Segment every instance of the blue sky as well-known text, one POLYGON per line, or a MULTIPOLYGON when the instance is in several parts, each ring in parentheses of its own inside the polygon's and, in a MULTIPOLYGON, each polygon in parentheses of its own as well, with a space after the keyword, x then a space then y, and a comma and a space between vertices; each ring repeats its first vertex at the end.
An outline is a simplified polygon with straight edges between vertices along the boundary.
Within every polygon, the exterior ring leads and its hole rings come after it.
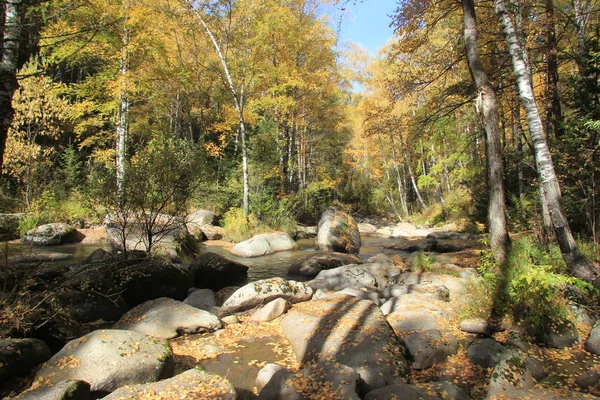
POLYGON ((342 14, 341 24, 339 28, 339 38, 340 42, 351 40, 362 45, 368 49, 373 56, 377 54, 377 50, 386 43, 389 38, 393 36, 393 30, 389 26, 391 20, 389 16, 397 9, 397 0, 354 0, 349 0, 345 10, 342 14))

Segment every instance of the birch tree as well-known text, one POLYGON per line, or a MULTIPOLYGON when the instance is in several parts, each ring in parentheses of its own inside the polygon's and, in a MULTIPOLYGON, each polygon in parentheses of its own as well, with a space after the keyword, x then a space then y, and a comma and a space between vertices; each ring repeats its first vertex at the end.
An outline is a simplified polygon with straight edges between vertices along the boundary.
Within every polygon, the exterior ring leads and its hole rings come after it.
POLYGON ((2 168, 8 131, 12 122, 14 111, 12 104, 12 99, 14 94, 18 87, 16 75, 18 67, 19 42, 21 34, 22 26, 20 18, 23 11, 24 4, 20 1, 8 1, 3 2, 4 12, 4 19, 2 41, 2 49, 0 69, 0 172, 2 168))
POLYGON ((503 264, 506 260, 509 241, 507 227, 505 205, 504 170, 502 158, 497 106, 495 90, 484 69, 480 59, 479 49, 477 43, 477 25, 473 0, 462 0, 464 27, 465 48, 470 72, 477 89, 477 107, 484 126, 488 167, 489 202, 488 211, 488 220, 490 235, 490 244, 496 261, 503 264))
POLYGON ((494 9, 501 23, 512 61, 513 71, 517 81, 520 100, 525 112, 534 148, 534 153, 542 194, 546 200, 552 221, 553 228, 563 257, 571 274, 580 279, 593 283, 596 287, 600 287, 600 268, 583 255, 578 248, 572 233, 563 208, 561 191, 552 160, 542 122, 534 96, 531 78, 522 55, 526 52, 519 42, 513 21, 508 11, 504 0, 494 0, 494 9))
POLYGON ((196 18, 209 38, 213 46, 222 68, 223 75, 227 88, 231 94, 238 118, 241 143, 243 178, 243 202, 242 206, 244 215, 249 216, 249 183, 248 160, 246 126, 244 116, 244 81, 237 88, 234 83, 227 58, 221 44, 217 39, 212 30, 207 24, 203 15, 194 4, 193 0, 184 0, 186 5, 196 18))

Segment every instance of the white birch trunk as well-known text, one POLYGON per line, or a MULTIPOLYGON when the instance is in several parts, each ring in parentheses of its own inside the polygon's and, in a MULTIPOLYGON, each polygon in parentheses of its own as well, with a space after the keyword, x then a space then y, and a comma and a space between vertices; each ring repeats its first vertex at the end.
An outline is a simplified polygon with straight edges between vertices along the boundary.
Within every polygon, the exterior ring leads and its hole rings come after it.
POLYGON ((561 192, 548 146, 544 129, 534 96, 532 85, 525 62, 521 56, 524 50, 519 44, 512 19, 506 8, 504 0, 494 0, 495 11, 500 20, 512 60, 514 73, 516 77, 522 105, 525 111, 534 148, 534 152, 542 193, 546 200, 557 240, 563 257, 571 274, 578 278, 591 282, 600 287, 600 267, 596 266, 580 252, 571 231, 563 209, 561 192))
MULTIPOLYGON (((125 193, 125 180, 127 157, 127 149, 129 122, 129 111, 130 105, 128 97, 128 84, 127 80, 129 60, 128 48, 130 32, 125 25, 122 30, 122 43, 120 63, 119 76, 121 80, 119 98, 119 105, 116 128, 116 178, 118 202, 120 206, 123 205, 125 193)), ((124 2, 123 6, 126 13, 128 5, 124 2)))
POLYGON ((211 30, 206 23, 202 15, 193 5, 192 0, 184 0, 186 4, 198 20, 209 37, 221 64, 227 86, 232 96, 238 118, 242 152, 243 182, 243 209, 244 215, 249 216, 249 180, 248 163, 245 122, 243 112, 244 100, 243 85, 238 93, 234 83, 228 65, 227 60, 223 52, 219 43, 211 30))

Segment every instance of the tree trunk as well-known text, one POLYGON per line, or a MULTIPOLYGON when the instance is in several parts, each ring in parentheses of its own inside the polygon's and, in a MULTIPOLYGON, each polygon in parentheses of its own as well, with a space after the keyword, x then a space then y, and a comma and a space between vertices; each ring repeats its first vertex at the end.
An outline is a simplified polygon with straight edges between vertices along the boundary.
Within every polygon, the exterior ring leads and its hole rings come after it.
POLYGON ((127 140, 129 124, 129 109, 130 105, 128 97, 127 78, 128 73, 129 57, 128 51, 129 39, 130 34, 127 27, 123 27, 122 36, 122 44, 119 74, 121 80, 121 84, 119 96, 119 103, 118 116, 116 128, 116 176, 118 203, 120 207, 124 205, 125 187, 125 173, 127 158, 127 140))
POLYGON ((424 210, 428 210, 428 206, 427 206, 422 197, 416 181, 415 176, 412 170, 408 156, 408 150, 406 145, 401 135, 399 135, 399 139, 401 143, 404 161, 407 166, 411 182, 412 185, 418 200, 424 210))
POLYGON ((243 180, 243 202, 242 206, 244 215, 249 216, 249 180, 248 163, 245 122, 243 113, 244 101, 244 93, 243 84, 239 91, 236 88, 229 70, 227 60, 218 41, 200 13, 195 9, 191 0, 184 0, 189 8, 196 17, 209 37, 221 64, 226 84, 232 96, 238 119, 239 125, 239 131, 241 140, 242 156, 243 180))
POLYGON ((548 146, 544 129, 534 97, 532 86, 525 63, 521 55, 524 51, 517 39, 513 22, 506 8, 504 0, 494 0, 495 11, 500 20, 512 60, 514 73, 516 77, 521 101, 526 114, 534 149, 534 153, 542 191, 547 203, 556 237, 563 257, 571 274, 576 277, 594 283, 595 286, 600 287, 600 268, 592 262, 580 252, 570 229, 562 204, 562 198, 560 188, 548 146))
POLYGON ((390 135, 392 155, 392 162, 395 173, 397 189, 399 194, 400 203, 402 210, 403 215, 406 216, 408 215, 408 210, 405 191, 403 183, 399 169, 397 161, 395 145, 394 134, 390 130, 390 135))
POLYGON ((4 21, 2 43, 2 56, 0 70, 0 173, 2 170, 5 148, 9 129, 13 119, 14 111, 12 104, 13 95, 19 86, 16 76, 18 65, 19 44, 22 26, 20 19, 23 6, 20 1, 7 1, 3 3, 4 5, 4 21))
POLYGON ((473 0, 462 0, 464 23, 465 48, 470 71, 478 91, 477 108, 483 120, 486 142, 486 148, 488 163, 488 182, 490 194, 488 213, 488 220, 490 235, 490 244, 496 260, 501 264, 506 261, 509 243, 505 209, 505 194, 503 178, 504 170, 503 166, 495 91, 483 68, 477 43, 477 27, 473 0))
POLYGON ((547 75, 546 79, 547 89, 547 103, 546 107, 547 123, 547 133, 549 137, 553 136, 556 138, 562 136, 563 132, 562 113, 558 87, 559 78, 558 71, 557 48, 557 41, 555 27, 555 20, 553 0, 545 0, 546 26, 547 67, 546 69, 547 75))

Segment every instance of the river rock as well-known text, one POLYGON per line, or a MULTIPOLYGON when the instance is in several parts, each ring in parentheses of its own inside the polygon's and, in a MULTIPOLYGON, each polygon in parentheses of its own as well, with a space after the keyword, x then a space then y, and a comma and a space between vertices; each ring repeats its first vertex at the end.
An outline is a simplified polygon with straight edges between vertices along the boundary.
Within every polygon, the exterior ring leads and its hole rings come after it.
POLYGON ((208 288, 214 291, 217 291, 225 287, 239 285, 246 281, 249 267, 226 258, 216 253, 208 252, 199 255, 190 266, 190 270, 193 275, 193 283, 195 287, 202 288, 208 288))
POLYGON ((425 238, 421 239, 401 239, 396 243, 389 245, 384 247, 388 249, 399 250, 409 252, 417 252, 421 251, 426 252, 434 251, 437 243, 435 239, 428 239, 425 238))
POLYGON ((265 322, 271 321, 277 318, 285 313, 289 310, 290 306, 289 302, 282 298, 278 298, 268 303, 263 307, 252 314, 250 321, 265 322))
POLYGON ((284 367, 278 364, 274 363, 269 363, 262 368, 258 373, 255 381, 255 385, 259 393, 260 393, 263 388, 270 382, 274 375, 280 371, 283 371, 283 374, 287 373, 284 367))
POLYGON ((214 313, 217 309, 215 295, 213 291, 209 289, 199 289, 191 292, 188 296, 184 301, 184 303, 196 308, 214 313))
POLYGON ((348 287, 384 290, 388 285, 392 277, 399 274, 399 270, 395 265, 387 264, 369 263, 371 264, 353 265, 348 265, 328 270, 321 271, 314 279, 327 282, 327 289, 335 291, 343 290, 348 287))
POLYGON ((0 379, 3 380, 7 378, 27 374, 37 365, 48 360, 51 356, 51 352, 48 346, 43 341, 36 339, 28 338, 26 339, 0 339, 0 379))
POLYGON ((176 262, 191 261, 200 251, 197 242, 189 233, 183 219, 179 217, 166 214, 158 214, 135 212, 130 212, 125 223, 122 216, 115 214, 109 214, 105 219, 105 224, 108 240, 115 247, 121 249, 125 246, 127 251, 141 250, 146 251, 151 250, 152 254, 165 256, 176 262), (152 242, 149 246, 148 231, 152 237, 152 242))
POLYGON ((570 347, 579 340, 577 329, 572 323, 568 322, 562 325, 554 326, 553 324, 549 324, 544 335, 544 340, 547 345, 552 348, 562 349, 563 348, 570 347))
POLYGON ((294 281, 290 281, 280 278, 271 278, 250 283, 238 289, 223 303, 222 308, 223 312, 236 312, 246 310, 268 302, 277 298, 282 298, 292 303, 296 303, 309 300, 312 296, 313 292, 311 288, 303 283, 294 281))
POLYGON ((379 305, 379 293, 375 291, 364 288, 357 288, 349 287, 335 293, 336 294, 353 296, 361 299, 366 300, 372 301, 375 305, 379 305))
POLYGON ((398 336, 403 337, 416 332, 420 332, 430 330, 441 330, 442 327, 436 316, 425 310, 400 310, 390 314, 386 317, 390 325, 398 336))
POLYGON ((526 362, 527 355, 517 349, 506 352, 500 363, 495 366, 490 379, 487 398, 521 398, 518 391, 533 389, 535 382, 530 372, 527 367, 526 362))
POLYGON ((578 386, 584 389, 588 390, 592 389, 593 390, 600 390, 600 372, 593 369, 590 369, 577 377, 575 381, 578 386))
POLYGON ((221 324, 218 318, 214 315, 204 310, 201 310, 178 301, 167 298, 159 298, 142 304, 134 308, 125 314, 114 326, 115 329, 120 329, 133 331, 161 339, 170 339, 182 334, 190 334, 204 332, 210 332, 221 328, 221 324))
POLYGON ((158 380, 164 369, 171 360, 172 354, 168 342, 135 332, 119 330, 97 330, 70 342, 66 346, 43 365, 36 375, 35 380, 43 381, 49 384, 53 384, 66 380, 82 380, 89 383, 92 391, 111 392, 125 385, 152 382, 158 380))
POLYGON ((198 239, 202 239, 204 235, 203 228, 204 226, 213 224, 215 218, 215 214, 208 210, 198 210, 188 215, 185 219, 185 224, 188 230, 191 235, 198 239))
POLYGON ((299 400, 317 398, 331 399, 360 400, 357 391, 357 385, 360 377, 355 370, 343 364, 332 362, 319 362, 310 365, 297 373, 291 372, 281 369, 265 366, 271 369, 262 375, 272 374, 269 380, 260 391, 259 399, 269 400, 274 399, 299 400))
POLYGON ((130 399, 141 399, 150 394, 152 398, 163 399, 195 399, 202 400, 207 399, 230 400, 234 400, 238 398, 235 389, 231 383, 225 378, 202 371, 198 369, 191 369, 171 378, 152 383, 133 385, 120 388, 104 398, 102 400, 130 399))
POLYGON ((489 324, 486 319, 480 318, 471 318, 465 319, 460 321, 459 325, 459 329, 464 332, 485 336, 489 336, 490 332, 490 328, 489 324))
POLYGON ((392 400, 396 399, 409 400, 432 400, 436 399, 447 400, 469 400, 470 398, 466 392, 462 388, 447 382, 440 382, 438 383, 433 383, 413 385, 399 384, 390 386, 372 391, 366 394, 363 400, 392 400))
POLYGON ((323 299, 302 303, 294 307, 282 320, 283 331, 299 361, 303 363, 330 362, 338 362, 352 368, 360 375, 364 392, 396 383, 404 383, 408 372, 407 362, 404 358, 404 348, 378 308, 371 301, 361 300, 355 297, 342 295, 335 295, 323 299))
POLYGON ((220 240, 224 238, 225 232, 223 228, 219 226, 209 225, 205 225, 201 227, 201 230, 205 237, 209 240, 220 240))
POLYGON ((314 277, 323 270, 327 270, 350 264, 362 264, 362 260, 357 256, 353 254, 334 252, 319 252, 315 254, 310 254, 297 260, 288 268, 288 276, 300 276, 312 278, 314 277))
POLYGON ((17 396, 14 400, 91 400, 92 398, 90 391, 90 384, 80 380, 65 380, 52 385, 44 385, 39 383, 39 381, 34 382, 31 388, 17 396))
POLYGON ((358 223, 358 228, 360 233, 374 233, 376 232, 378 228, 375 226, 369 223, 358 223))
POLYGON ((256 235, 250 239, 237 244, 231 249, 231 253, 236 256, 249 258, 262 256, 272 254, 276 252, 294 250, 298 247, 295 241, 286 233, 268 233, 256 235))
POLYGON ((593 354, 600 355, 600 320, 598 320, 593 327, 585 343, 586 350, 593 354))
POLYGON ((322 215, 318 227, 318 232, 316 242, 316 247, 320 250, 333 251, 337 252, 358 254, 360 250, 361 240, 357 223, 350 215, 334 207, 328 207, 322 215))
POLYGON ((455 336, 451 332, 435 329, 414 333, 404 338, 404 343, 408 353, 413 359, 412 367, 418 370, 429 368, 436 363, 442 362, 446 360, 448 356, 455 354, 458 350, 458 342, 455 336))
POLYGON ((75 228, 65 223, 51 223, 49 224, 42 225, 29 231, 22 236, 21 241, 23 245, 44 246, 49 246, 72 242, 77 242, 82 240, 83 236, 77 232, 75 228))
POLYGON ((472 364, 481 366, 487 368, 495 367, 503 358, 507 350, 503 345, 490 338, 486 338, 484 339, 478 339, 470 344, 467 350, 467 356, 472 364))
POLYGON ((183 269, 175 266, 169 261, 157 258, 131 259, 124 260, 117 257, 88 265, 84 265, 68 273, 62 287, 85 292, 95 292, 111 299, 121 296, 130 309, 146 301, 162 297, 167 297, 179 300, 186 299, 188 289, 192 286, 192 279, 189 273, 183 269))

